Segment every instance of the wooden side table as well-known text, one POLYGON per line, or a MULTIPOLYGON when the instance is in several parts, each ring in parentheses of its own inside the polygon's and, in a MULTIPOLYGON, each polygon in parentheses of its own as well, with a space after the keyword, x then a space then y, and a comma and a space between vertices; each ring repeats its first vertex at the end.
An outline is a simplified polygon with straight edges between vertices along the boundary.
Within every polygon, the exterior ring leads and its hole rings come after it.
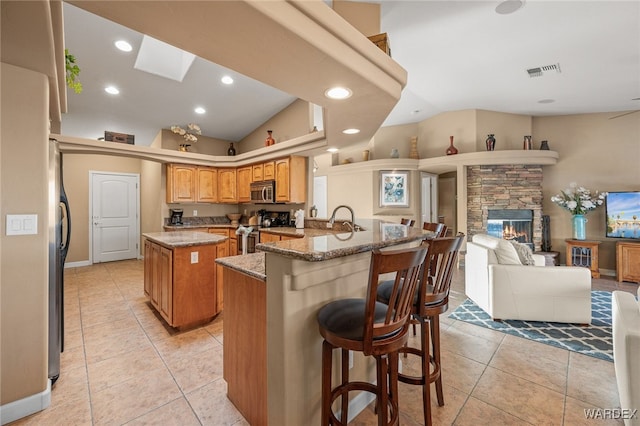
POLYGON ((600 241, 590 241, 584 240, 566 239, 566 262, 568 266, 576 266, 585 267, 590 269, 592 278, 600 278, 598 254, 598 248, 601 243, 600 241))

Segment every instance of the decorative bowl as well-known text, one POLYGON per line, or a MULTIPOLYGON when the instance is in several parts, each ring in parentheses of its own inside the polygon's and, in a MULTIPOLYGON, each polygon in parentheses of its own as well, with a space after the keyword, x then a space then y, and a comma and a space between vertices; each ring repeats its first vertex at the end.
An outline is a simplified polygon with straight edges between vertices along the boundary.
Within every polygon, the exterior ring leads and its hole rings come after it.
POLYGON ((225 215, 231 220, 231 225, 238 225, 239 223, 239 219, 241 218, 242 214, 238 213, 230 213, 225 215))

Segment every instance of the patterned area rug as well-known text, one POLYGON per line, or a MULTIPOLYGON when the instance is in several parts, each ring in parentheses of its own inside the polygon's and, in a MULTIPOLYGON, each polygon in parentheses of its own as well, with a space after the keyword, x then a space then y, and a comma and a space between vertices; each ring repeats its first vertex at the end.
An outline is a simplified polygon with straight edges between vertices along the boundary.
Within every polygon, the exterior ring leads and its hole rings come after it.
POLYGON ((468 299, 450 314, 450 318, 532 340, 601 359, 613 362, 611 302, 611 293, 604 291, 592 291, 592 320, 591 325, 586 327, 575 324, 513 320, 505 320, 500 322, 492 321, 489 315, 480 308, 472 301, 468 299))

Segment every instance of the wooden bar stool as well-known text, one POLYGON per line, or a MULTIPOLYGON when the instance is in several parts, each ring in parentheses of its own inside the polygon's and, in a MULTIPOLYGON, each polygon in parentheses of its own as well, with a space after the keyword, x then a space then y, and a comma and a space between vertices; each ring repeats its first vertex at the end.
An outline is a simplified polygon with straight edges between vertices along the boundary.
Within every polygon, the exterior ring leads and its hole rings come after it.
MULTIPOLYGON (((465 236, 461 234, 455 237, 436 238, 424 242, 429 247, 422 270, 420 281, 414 299, 412 318, 418 321, 421 330, 420 349, 406 346, 402 348, 398 352, 420 356, 422 369, 421 376, 417 377, 400 374, 398 378, 401 382, 422 386, 423 394, 423 405, 424 425, 432 425, 430 403, 430 384, 435 382, 438 405, 444 406, 441 371, 439 315, 447 311, 448 307, 448 297, 458 252, 465 236), (432 355, 430 352, 430 342, 432 355)), ((392 281, 385 281, 378 286, 378 301, 385 303, 391 295, 392 281)))
POLYGON ((404 225, 410 226, 410 227, 414 226, 415 222, 415 220, 413 219, 402 218, 401 220, 401 224, 404 225))
POLYGON ((408 320, 412 312, 413 300, 421 270, 428 249, 422 247, 381 252, 375 249, 372 254, 366 299, 343 299, 329 303, 320 309, 317 317, 320 333, 324 339, 322 357, 322 425, 346 425, 348 420, 349 391, 367 391, 376 394, 376 410, 378 414, 378 425, 397 425, 399 421, 398 400, 398 350, 404 346, 408 340, 408 320), (358 351, 375 358, 376 362, 377 378, 376 384, 359 381, 349 381, 349 351, 358 351), (389 303, 385 304, 375 301, 381 274, 396 273, 396 279, 391 283, 389 303), (333 352, 335 348, 341 348, 341 383, 333 389, 331 387, 333 352), (337 419, 332 408, 333 403, 339 396, 341 400, 341 421, 337 419))
POLYGON ((423 230, 431 231, 435 233, 436 234, 436 238, 440 238, 445 237, 447 232, 448 228, 444 223, 440 223, 424 222, 423 225, 423 230))

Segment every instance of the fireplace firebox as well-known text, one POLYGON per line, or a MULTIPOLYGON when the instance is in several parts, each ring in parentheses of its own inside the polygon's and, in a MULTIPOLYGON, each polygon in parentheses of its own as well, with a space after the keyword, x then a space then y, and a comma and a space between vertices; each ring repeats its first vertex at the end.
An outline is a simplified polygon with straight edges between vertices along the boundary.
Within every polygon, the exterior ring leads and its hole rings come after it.
POLYGON ((488 210, 487 227, 487 234, 500 238, 516 241, 527 245, 534 249, 532 227, 533 229, 533 211, 524 209, 492 209, 488 210))

